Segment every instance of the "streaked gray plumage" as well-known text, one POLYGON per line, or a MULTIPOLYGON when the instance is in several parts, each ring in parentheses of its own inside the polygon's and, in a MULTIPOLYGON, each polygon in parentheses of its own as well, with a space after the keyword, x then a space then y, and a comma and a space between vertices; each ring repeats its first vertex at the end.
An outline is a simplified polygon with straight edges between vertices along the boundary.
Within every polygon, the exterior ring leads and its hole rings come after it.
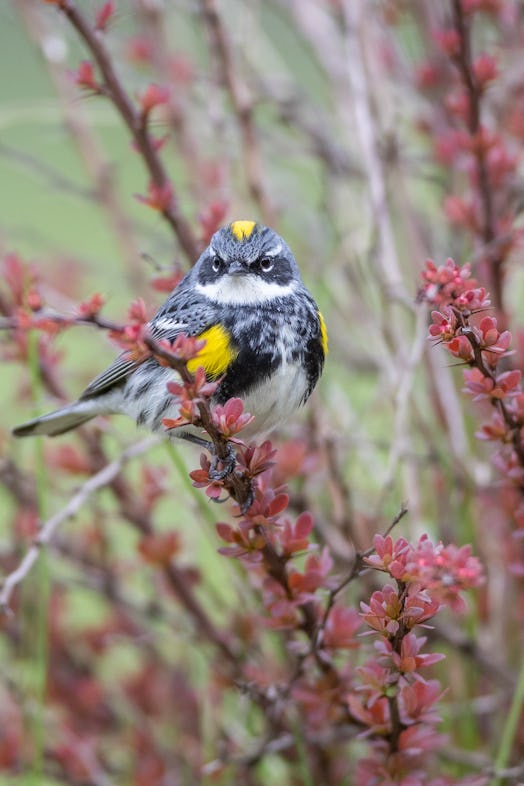
MULTIPOLYGON (((293 255, 284 240, 269 228, 247 221, 237 221, 217 231, 196 264, 170 295, 151 321, 150 326, 153 337, 171 341, 182 332, 190 336, 199 336, 213 326, 221 325, 229 337, 232 349, 231 362, 221 379, 214 398, 215 403, 222 403, 234 395, 244 399, 245 409, 255 415, 255 422, 243 436, 269 431, 286 418, 308 398, 321 373, 328 342, 318 307, 303 283, 293 255)), ((34 419, 15 428, 13 432, 16 437, 43 434, 53 436, 67 432, 100 414, 126 414, 153 431, 161 431, 163 417, 176 418, 178 413, 177 401, 165 389, 174 372, 162 366, 152 357, 138 364, 123 352, 111 365, 94 379, 75 402, 49 414, 34 419)), ((169 436, 181 436, 184 431, 173 430, 169 436)))

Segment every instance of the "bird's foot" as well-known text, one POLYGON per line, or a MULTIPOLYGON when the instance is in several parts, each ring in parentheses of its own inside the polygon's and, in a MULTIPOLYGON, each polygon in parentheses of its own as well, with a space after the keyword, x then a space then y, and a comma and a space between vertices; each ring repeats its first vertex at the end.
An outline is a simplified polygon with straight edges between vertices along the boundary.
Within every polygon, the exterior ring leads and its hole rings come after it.
POLYGON ((212 460, 210 469, 208 474, 212 481, 222 481, 234 471, 236 464, 236 455, 232 443, 227 443, 227 456, 223 458, 218 456, 215 445, 211 444, 210 450, 212 455, 212 460), (219 464, 222 467, 219 469, 219 464))
POLYGON ((239 503, 240 515, 244 516, 248 511, 255 500, 255 496, 253 480, 249 478, 249 484, 248 486, 246 499, 241 503, 239 503))
POLYGON ((222 481, 234 471, 236 464, 236 457, 234 448, 231 443, 227 442, 227 454, 224 458, 219 456, 215 444, 211 441, 190 433, 182 433, 179 437, 208 451, 211 455, 211 465, 208 473, 211 481, 222 481))

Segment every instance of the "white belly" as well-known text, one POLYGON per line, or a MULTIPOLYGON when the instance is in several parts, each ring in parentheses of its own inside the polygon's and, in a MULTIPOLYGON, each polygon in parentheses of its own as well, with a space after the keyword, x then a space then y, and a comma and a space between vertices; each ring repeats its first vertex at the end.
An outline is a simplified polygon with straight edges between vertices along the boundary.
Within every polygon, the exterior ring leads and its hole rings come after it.
POLYGON ((300 405, 303 401, 307 386, 307 379, 301 364, 290 363, 282 365, 276 373, 268 380, 259 385, 243 398, 245 411, 255 415, 255 421, 238 435, 243 439, 249 439, 255 435, 266 434, 288 419, 300 405))
MULTIPOLYGON (((249 440, 255 436, 267 434, 277 426, 288 419, 303 401, 307 386, 306 375, 300 363, 283 363, 270 379, 264 381, 243 397, 244 411, 255 416, 255 421, 239 433, 239 438, 249 440)), ((122 412, 134 418, 138 424, 162 433, 164 427, 161 421, 165 418, 176 419, 180 413, 176 397, 171 396, 166 389, 166 385, 169 380, 178 380, 176 373, 166 367, 156 371, 155 383, 139 401, 130 396, 112 408, 110 402, 110 396, 106 397, 106 413, 109 409, 122 412), (163 407, 163 402, 169 406, 163 407), (144 417, 144 408, 147 413, 144 417)), ((141 369, 134 373, 128 385, 136 390, 142 380, 141 369)), ((175 428, 169 435, 175 437, 182 432, 175 428)))

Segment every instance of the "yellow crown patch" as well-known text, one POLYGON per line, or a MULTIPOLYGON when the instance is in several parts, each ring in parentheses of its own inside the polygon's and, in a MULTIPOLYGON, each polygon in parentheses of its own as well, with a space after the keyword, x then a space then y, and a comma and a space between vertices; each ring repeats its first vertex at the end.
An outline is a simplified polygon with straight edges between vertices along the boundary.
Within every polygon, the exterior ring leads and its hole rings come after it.
POLYGON ((232 233, 236 239, 240 241, 248 239, 251 235, 256 225, 256 222, 247 220, 238 220, 231 223, 230 227, 232 233))

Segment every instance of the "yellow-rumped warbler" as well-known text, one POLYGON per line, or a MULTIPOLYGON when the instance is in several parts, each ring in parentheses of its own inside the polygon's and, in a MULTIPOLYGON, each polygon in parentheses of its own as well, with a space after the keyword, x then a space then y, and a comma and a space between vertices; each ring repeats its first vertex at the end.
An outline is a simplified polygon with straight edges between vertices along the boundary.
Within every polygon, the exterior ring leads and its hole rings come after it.
MULTIPOLYGON (((195 265, 170 295, 149 324, 152 338, 173 341, 181 332, 206 340, 197 357, 187 362, 190 372, 203 365, 209 380, 220 380, 212 401, 221 404, 231 397, 239 397, 256 420, 241 433, 244 438, 269 432, 307 400, 320 376, 327 351, 327 335, 324 321, 315 302, 303 283, 293 254, 282 238, 269 228, 252 221, 235 221, 217 231, 195 265)), ((124 352, 103 372, 92 381, 77 401, 49 414, 38 417, 13 429, 14 436, 62 434, 101 414, 126 414, 153 431, 161 431, 163 418, 177 418, 177 401, 165 387, 175 372, 151 357, 140 363, 133 360, 124 352)), ((170 436, 191 438, 191 430, 182 428, 169 431, 170 436)))

